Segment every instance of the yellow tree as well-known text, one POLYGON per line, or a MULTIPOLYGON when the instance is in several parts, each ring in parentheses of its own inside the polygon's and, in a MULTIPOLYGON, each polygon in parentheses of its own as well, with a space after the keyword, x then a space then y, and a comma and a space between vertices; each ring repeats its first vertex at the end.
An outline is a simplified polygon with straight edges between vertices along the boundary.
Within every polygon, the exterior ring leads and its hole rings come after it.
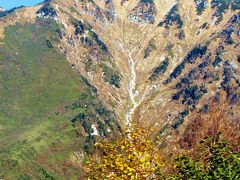
POLYGON ((90 179, 111 179, 115 180, 122 179, 120 180, 149 179, 158 179, 161 175, 160 169, 162 165, 159 154, 158 150, 155 143, 149 138, 149 132, 142 129, 136 128, 135 130, 127 132, 124 136, 112 142, 108 141, 96 144, 98 151, 97 156, 88 157, 90 158, 85 167, 86 176, 90 179))

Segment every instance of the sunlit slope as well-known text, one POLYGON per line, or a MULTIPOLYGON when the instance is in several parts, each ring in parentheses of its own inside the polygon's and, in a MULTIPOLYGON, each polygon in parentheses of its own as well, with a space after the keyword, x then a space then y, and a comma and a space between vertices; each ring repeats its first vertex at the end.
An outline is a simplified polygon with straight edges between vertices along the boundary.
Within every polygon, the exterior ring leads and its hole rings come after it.
MULTIPOLYGON (((78 150, 84 146, 84 139, 77 139, 75 131, 70 119, 79 109, 65 112, 65 106, 71 103, 83 94, 86 90, 86 86, 72 69, 70 65, 60 53, 52 48, 50 41, 54 42, 54 34, 57 27, 55 22, 38 20, 35 24, 17 24, 6 28, 5 33, 5 38, 0 48, 0 177, 7 179, 16 179, 30 176, 37 179, 43 179, 55 177, 59 179, 64 173, 63 169, 68 163, 71 153, 78 150), (58 167, 52 168, 54 163, 58 163, 58 167), (52 152, 55 147, 55 153, 52 152)), ((69 165, 68 170, 64 171, 71 177, 79 171, 74 172, 74 168, 69 165)), ((87 93, 84 97, 88 97, 87 93)))

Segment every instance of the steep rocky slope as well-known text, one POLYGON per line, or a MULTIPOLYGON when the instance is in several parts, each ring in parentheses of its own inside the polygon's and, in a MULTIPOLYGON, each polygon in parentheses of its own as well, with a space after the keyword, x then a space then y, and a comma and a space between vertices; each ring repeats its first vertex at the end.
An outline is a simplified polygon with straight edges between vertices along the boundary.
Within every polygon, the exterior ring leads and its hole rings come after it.
POLYGON ((55 0, 45 2, 35 7, 15 9, 9 12, 0 13, 0 40, 1 46, 5 47, 6 30, 10 25, 31 23, 35 24, 45 20, 57 23, 57 27, 51 31, 52 38, 46 38, 46 44, 48 48, 53 48, 64 56, 68 61, 73 69, 82 80, 87 88, 95 94, 88 100, 79 98, 67 105, 65 109, 72 109, 75 113, 71 120, 79 137, 85 136, 87 148, 93 141, 93 137, 105 137, 112 132, 120 132, 134 124, 148 128, 154 129, 157 135, 161 135, 164 143, 168 144, 172 141, 175 148, 182 136, 188 137, 187 133, 194 122, 195 115, 202 112, 208 113, 211 99, 221 97, 227 103, 228 115, 229 119, 239 123, 240 87, 240 4, 238 0, 161 0, 157 1, 151 0, 109 0, 105 1, 79 0, 55 0))
POLYGON ((187 1, 183 0, 175 1, 89 1, 65 1, 57 0, 48 5, 56 9, 56 20, 64 26, 59 32, 62 40, 58 47, 67 57, 69 61, 80 74, 84 74, 98 89, 101 96, 113 109, 123 127, 137 120, 139 124, 149 127, 160 128, 167 124, 176 129, 191 112, 201 108, 206 104, 209 97, 222 90, 227 92, 230 103, 237 109, 239 98, 239 1, 187 1), (183 119, 181 113, 186 114, 183 119))

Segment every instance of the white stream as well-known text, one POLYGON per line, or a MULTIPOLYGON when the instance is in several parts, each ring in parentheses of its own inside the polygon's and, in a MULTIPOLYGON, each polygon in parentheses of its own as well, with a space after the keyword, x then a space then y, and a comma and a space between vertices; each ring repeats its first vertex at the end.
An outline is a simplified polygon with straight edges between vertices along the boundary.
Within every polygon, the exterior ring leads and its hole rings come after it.
POLYGON ((130 79, 128 87, 128 90, 131 102, 132 103, 131 106, 130 110, 127 112, 126 117, 126 122, 128 126, 131 126, 133 115, 135 111, 139 104, 135 99, 137 95, 136 90, 136 74, 135 65, 136 65, 132 57, 132 53, 134 52, 134 48, 130 53, 128 50, 128 60, 130 71, 130 79))
POLYGON ((136 72, 136 64, 132 56, 136 47, 131 51, 129 51, 129 50, 125 48, 128 53, 128 62, 130 70, 130 78, 128 86, 128 90, 131 102, 131 106, 130 110, 126 113, 126 118, 125 116, 127 126, 130 127, 131 127, 134 113, 136 109, 144 100, 147 95, 153 90, 159 87, 158 85, 154 85, 152 86, 143 93, 140 99, 140 100, 137 101, 136 98, 139 94, 136 90, 136 83, 137 79, 136 72))
POLYGON ((130 71, 129 81, 127 89, 128 91, 131 103, 131 106, 129 110, 126 114, 125 118, 126 124, 128 128, 131 128, 132 124, 133 118, 135 111, 140 104, 144 101, 146 96, 150 94, 150 92, 156 88, 158 87, 152 86, 145 90, 146 91, 142 94, 140 99, 138 100, 136 99, 139 94, 137 90, 136 89, 137 76, 136 69, 136 63, 133 58, 134 55, 133 54, 138 47, 139 46, 136 46, 131 50, 127 47, 123 41, 122 42, 120 45, 120 49, 124 49, 128 56, 127 58, 130 71))

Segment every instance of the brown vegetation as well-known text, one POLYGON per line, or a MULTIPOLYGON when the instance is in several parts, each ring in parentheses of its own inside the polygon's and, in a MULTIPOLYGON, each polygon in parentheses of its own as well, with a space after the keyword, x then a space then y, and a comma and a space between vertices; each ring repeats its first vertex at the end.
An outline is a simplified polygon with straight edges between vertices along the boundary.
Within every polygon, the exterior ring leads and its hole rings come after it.
POLYGON ((231 143, 231 147, 235 150, 239 150, 240 148, 239 144, 240 140, 240 119, 236 116, 231 116, 234 111, 232 107, 229 107, 229 105, 225 98, 224 94, 220 94, 218 98, 215 97, 210 100, 208 113, 202 111, 194 114, 191 119, 193 119, 187 127, 182 137, 179 141, 180 146, 185 149, 191 149, 197 146, 198 142, 205 137, 214 136, 221 132, 222 135, 222 139, 227 139, 231 143))

